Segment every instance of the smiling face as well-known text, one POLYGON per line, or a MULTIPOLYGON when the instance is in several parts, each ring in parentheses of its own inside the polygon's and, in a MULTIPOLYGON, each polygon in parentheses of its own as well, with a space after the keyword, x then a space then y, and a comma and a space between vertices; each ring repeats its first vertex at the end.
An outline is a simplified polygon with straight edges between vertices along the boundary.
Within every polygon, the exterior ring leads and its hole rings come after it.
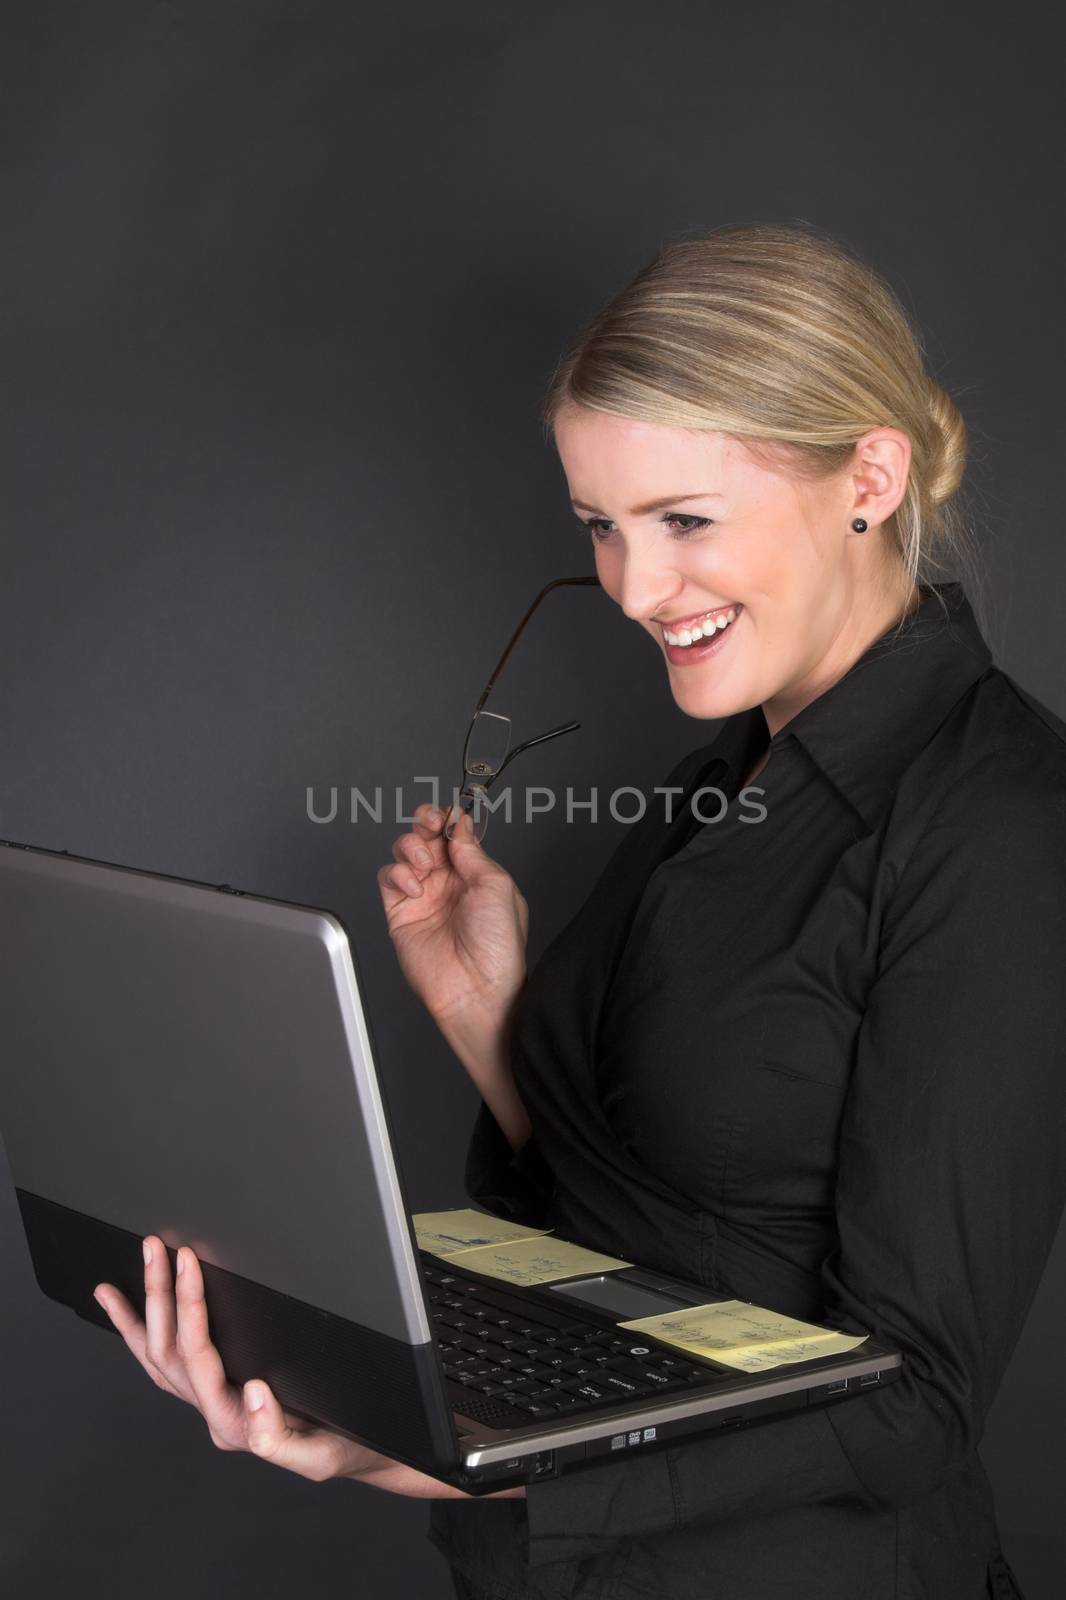
POLYGON ((727 435, 629 419, 569 404, 556 417, 555 438, 576 514, 589 530, 600 583, 613 600, 654 639, 666 662, 671 689, 679 707, 694 718, 719 719, 762 703, 771 734, 843 673, 916 597, 886 557, 879 527, 893 512, 904 491, 911 450, 906 436, 893 429, 875 429, 859 441, 847 469, 813 483, 760 463, 741 443, 727 435), (870 531, 859 535, 849 525, 857 514, 867 519, 870 531), (686 645, 698 625, 705 635, 686 645))

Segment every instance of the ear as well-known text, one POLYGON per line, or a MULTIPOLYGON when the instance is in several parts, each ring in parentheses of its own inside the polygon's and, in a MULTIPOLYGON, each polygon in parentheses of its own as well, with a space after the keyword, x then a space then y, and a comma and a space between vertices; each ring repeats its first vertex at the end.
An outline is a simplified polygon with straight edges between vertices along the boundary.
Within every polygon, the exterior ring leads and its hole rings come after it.
POLYGON ((868 431, 858 440, 854 452, 850 483, 853 500, 848 515, 863 517, 872 529, 888 520, 900 504, 906 490, 912 454, 912 446, 909 437, 899 429, 885 427, 868 431))

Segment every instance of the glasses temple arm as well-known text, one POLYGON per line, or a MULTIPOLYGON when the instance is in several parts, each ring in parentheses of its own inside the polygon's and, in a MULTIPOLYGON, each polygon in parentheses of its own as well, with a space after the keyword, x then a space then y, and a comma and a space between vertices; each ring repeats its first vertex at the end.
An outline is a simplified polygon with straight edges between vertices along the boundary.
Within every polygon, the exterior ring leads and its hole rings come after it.
POLYGON ((575 721, 560 726, 547 732, 523 742, 510 751, 489 783, 495 783, 507 766, 515 757, 531 747, 580 728, 580 723, 575 721))
POLYGON ((569 586, 600 585, 599 577, 591 575, 556 579, 545 585, 530 606, 510 638, 477 703, 475 715, 483 708, 492 689, 518 638, 539 604, 552 589, 561 586, 569 586))

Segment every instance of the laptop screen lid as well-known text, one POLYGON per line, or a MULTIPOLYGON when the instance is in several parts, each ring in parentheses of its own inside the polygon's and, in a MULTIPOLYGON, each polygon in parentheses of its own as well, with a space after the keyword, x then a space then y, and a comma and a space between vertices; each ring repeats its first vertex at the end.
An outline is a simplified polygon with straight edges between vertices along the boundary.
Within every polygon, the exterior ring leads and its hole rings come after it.
POLYGON ((424 1305, 420 1273, 346 930, 329 912, 22 845, 0 847, 0 1051, 0 1125, 41 1289, 101 1325, 112 1326, 91 1296, 96 1282, 111 1281, 143 1307, 140 1237, 155 1232, 171 1249, 187 1243, 202 1259, 213 1335, 232 1381, 266 1377, 284 1405, 425 1469, 453 1469, 459 1449, 424 1305))

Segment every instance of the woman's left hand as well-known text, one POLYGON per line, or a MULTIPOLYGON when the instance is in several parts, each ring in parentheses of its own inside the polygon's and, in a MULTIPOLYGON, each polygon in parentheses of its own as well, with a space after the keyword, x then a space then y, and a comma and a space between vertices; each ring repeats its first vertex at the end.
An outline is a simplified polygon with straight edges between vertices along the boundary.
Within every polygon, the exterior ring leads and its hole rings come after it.
MULTIPOLYGON (((167 1251, 158 1236, 145 1238, 145 1320, 115 1286, 99 1284, 94 1295, 154 1385, 194 1406, 204 1418, 213 1444, 223 1451, 248 1451, 316 1483, 336 1478, 357 1478, 396 1493, 423 1498, 470 1498, 464 1492, 377 1453, 332 1430, 319 1428, 284 1410, 263 1379, 250 1380, 241 1389, 227 1380, 219 1352, 210 1340, 202 1273, 196 1253, 186 1246, 177 1250, 177 1278, 173 1280, 167 1251)), ((523 1496, 524 1488, 499 1491, 491 1498, 523 1496)))

